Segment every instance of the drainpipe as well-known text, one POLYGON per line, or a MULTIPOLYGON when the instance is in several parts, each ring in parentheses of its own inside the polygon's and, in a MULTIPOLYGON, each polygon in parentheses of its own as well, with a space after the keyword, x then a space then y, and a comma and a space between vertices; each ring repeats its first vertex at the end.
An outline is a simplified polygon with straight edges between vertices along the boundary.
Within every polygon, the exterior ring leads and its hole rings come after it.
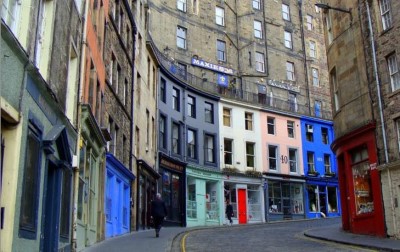
POLYGON ((383 116, 382 103, 380 91, 380 84, 377 67, 377 63, 375 46, 374 41, 374 36, 372 27, 372 23, 371 19, 369 5, 367 0, 366 3, 368 19, 368 24, 370 32, 370 39, 372 52, 373 62, 373 68, 375 76, 378 100, 379 107, 379 111, 381 123, 382 133, 384 148, 385 159, 385 163, 388 163, 388 157, 387 144, 385 130, 385 125, 383 116))
POLYGON ((83 33, 81 43, 81 58, 79 70, 80 70, 79 88, 78 93, 77 116, 76 115, 77 125, 77 131, 76 154, 76 165, 73 169, 73 210, 72 223, 71 246, 71 251, 77 251, 77 214, 78 204, 79 182, 79 168, 81 133, 81 116, 83 87, 85 82, 85 68, 86 50, 87 26, 87 20, 88 12, 89 0, 85 0, 84 12, 82 17, 83 21, 82 26, 83 33))
POLYGON ((266 59, 265 65, 266 75, 268 78, 269 74, 269 61, 268 52, 267 35, 267 26, 265 20, 266 20, 265 7, 265 2, 263 1, 261 1, 261 7, 263 11, 264 29, 265 37, 264 41, 265 51, 265 61, 266 59))
MULTIPOLYGON (((137 29, 132 16, 131 20, 132 24, 135 27, 132 27, 132 57, 132 63, 131 70, 132 74, 131 79, 131 113, 130 134, 130 143, 129 164, 129 169, 134 175, 133 166, 134 144, 134 138, 133 140, 134 132, 134 101, 135 103, 134 96, 134 91, 135 65, 135 55, 136 37, 137 29)), ((134 205, 134 202, 135 198, 131 196, 131 210, 134 205)), ((137 189, 139 188, 138 179, 138 175, 136 171, 136 177, 137 189)), ((136 219, 136 227, 137 225, 139 216, 137 214, 136 219)), ((131 195, 134 196, 133 191, 131 191, 131 195)), ((131 15, 132 15, 130 11, 129 13, 131 15)), ((132 188, 131 190, 135 188, 131 187, 132 188)), ((138 200, 136 200, 137 204, 138 200)), ((132 217, 132 212, 131 215, 132 217)))
POLYGON ((307 55, 305 45, 304 29, 303 20, 302 4, 302 0, 298 0, 299 8, 300 29, 301 33, 302 48, 304 56, 304 65, 305 79, 306 87, 308 102, 309 115, 311 116, 311 103, 309 85, 308 67, 307 64, 307 55))
MULTIPOLYGON (((372 27, 372 23, 368 1, 365 1, 367 10, 368 20, 368 25, 370 32, 370 38, 373 60, 373 66, 375 77, 378 100, 380 119, 381 121, 382 135, 384 147, 385 160, 385 164, 387 164, 389 159, 388 160, 387 141, 386 143, 385 125, 383 116, 382 103, 380 91, 380 83, 378 74, 376 54, 375 46, 374 41, 374 36, 372 27)), ((391 188, 392 188, 391 177, 390 169, 387 169, 389 188, 391 207, 391 211, 393 220, 395 220, 395 214, 394 207, 393 196, 391 188)), ((397 232, 397 227, 396 222, 393 222, 393 227, 395 232, 397 232)))
POLYGON ((239 36, 239 19, 237 11, 238 9, 237 4, 237 0, 235 0, 235 15, 236 21, 235 19, 236 25, 236 38, 237 54, 238 78, 240 82, 240 96, 242 99, 243 95, 243 83, 241 74, 240 59, 240 53, 239 36))

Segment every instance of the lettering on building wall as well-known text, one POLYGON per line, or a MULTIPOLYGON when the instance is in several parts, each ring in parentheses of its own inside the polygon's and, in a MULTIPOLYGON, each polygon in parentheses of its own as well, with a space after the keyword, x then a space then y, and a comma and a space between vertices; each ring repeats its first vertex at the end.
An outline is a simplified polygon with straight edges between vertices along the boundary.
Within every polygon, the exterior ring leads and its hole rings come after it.
POLYGON ((161 159, 160 163, 166 167, 173 170, 180 172, 183 172, 184 167, 181 165, 179 165, 164 159, 161 159))
POLYGON ((198 66, 204 68, 219 72, 227 74, 233 75, 234 71, 233 69, 228 68, 218 65, 208 62, 194 58, 192 58, 192 65, 198 66))

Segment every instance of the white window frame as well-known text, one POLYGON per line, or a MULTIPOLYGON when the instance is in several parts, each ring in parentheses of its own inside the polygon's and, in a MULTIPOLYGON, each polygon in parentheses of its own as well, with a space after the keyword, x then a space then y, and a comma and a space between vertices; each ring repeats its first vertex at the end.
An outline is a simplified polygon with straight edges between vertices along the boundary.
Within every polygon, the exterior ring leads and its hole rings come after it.
POLYGON ((307 152, 307 162, 308 172, 316 172, 315 165, 315 153, 313 152, 307 152))
POLYGON ((255 9, 260 10, 261 8, 261 0, 253 0, 252 3, 253 9, 255 9))
POLYGON ((261 72, 265 72, 265 58, 263 53, 258 52, 257 51, 255 55, 256 67, 256 71, 261 72))
POLYGON ((390 0, 380 0, 380 9, 382 22, 383 30, 386 30, 392 27, 392 17, 390 4, 390 0))
POLYGON ((298 164, 297 166, 298 162, 298 150, 294 148, 289 148, 288 152, 289 166, 289 172, 292 173, 297 173, 298 171, 298 164), (292 161, 291 157, 290 152, 293 151, 294 151, 294 158, 292 161), (293 165, 295 170, 293 172, 291 169, 292 163, 293 165))
POLYGON ((204 161, 208 163, 215 163, 215 137, 214 135, 206 134, 205 133, 204 140, 204 149, 205 147, 204 154, 205 154, 204 161))
POLYGON ((262 39, 263 37, 262 26, 262 22, 260 21, 254 20, 254 36, 257 38, 262 39))
POLYGON ((186 12, 187 10, 187 0, 177 0, 177 9, 183 12, 186 12))
POLYGON ((230 127, 231 127, 232 123, 231 118, 232 110, 230 108, 224 107, 223 108, 223 126, 230 127))
POLYGON ((324 170, 325 174, 327 173, 331 173, 332 171, 331 162, 331 158, 329 154, 324 154, 324 170))
POLYGON ((310 57, 315 58, 317 57, 316 48, 316 42, 311 40, 309 42, 309 51, 310 57))
POLYGON ((295 81, 295 67, 293 62, 291 62, 287 61, 286 64, 286 74, 287 80, 294 81, 295 81))
POLYGON ((224 160, 225 165, 233 165, 234 160, 233 157, 233 149, 234 151, 233 143, 234 139, 224 138, 224 160), (225 157, 228 155, 230 155, 231 159, 231 163, 226 163, 226 159, 225 157), (226 146, 226 142, 230 142, 231 146, 231 150, 227 150, 226 146))
POLYGON ((334 105, 335 111, 338 111, 340 109, 339 92, 337 81, 336 72, 335 68, 334 70, 332 70, 330 74, 331 86, 333 92, 334 100, 334 105))
POLYGON ((186 49, 187 47, 187 29, 183 27, 179 26, 177 26, 177 47, 179 48, 186 49))
POLYGON ((225 13, 224 8, 218 7, 220 6, 216 6, 215 8, 215 12, 216 24, 221 26, 225 26, 225 13))
POLYGON ((292 38, 292 33, 288 31, 284 31, 284 44, 286 48, 293 49, 292 38))
POLYGON ((295 122, 293 121, 287 121, 287 125, 288 137, 291 138, 295 138, 295 126, 294 128, 295 122))
POLYGON ((285 4, 282 4, 282 18, 285 20, 289 21, 291 20, 290 17, 290 9, 289 5, 285 4))
POLYGON ((275 118, 273 117, 269 117, 268 115, 267 120, 267 134, 271 135, 275 135, 276 130, 275 127, 275 118), (270 127, 272 131, 272 132, 269 131, 270 127))
POLYGON ((245 112, 245 129, 251 131, 252 131, 254 127, 253 126, 253 113, 249 112, 245 112))
POLYGON ((399 118, 395 121, 396 127, 397 137, 398 149, 399 155, 400 153, 400 118, 399 118))
POLYGON ((307 29, 311 31, 314 30, 314 26, 313 22, 314 20, 313 16, 312 16, 308 14, 307 13, 306 19, 307 29))
POLYGON ((313 86, 314 86, 318 87, 320 83, 319 78, 319 70, 315 68, 312 68, 312 70, 313 86))
POLYGON ((274 171, 278 171, 279 169, 279 158, 278 160, 279 155, 279 151, 278 146, 274 145, 268 145, 268 169, 274 171), (271 156, 270 149, 270 148, 274 148, 275 150, 275 156, 271 156), (271 165, 270 165, 273 160, 275 161, 275 169, 271 169, 271 165))
POLYGON ((256 151, 255 149, 256 147, 254 142, 246 142, 246 166, 247 168, 251 168, 255 169, 256 165, 256 160, 255 155, 256 151), (248 166, 249 160, 252 159, 253 165, 254 166, 248 166), (251 148, 247 148, 251 146, 252 148, 253 154, 250 151, 251 148))
POLYGON ((2 6, 1 9, 1 17, 10 28, 13 33, 16 34, 19 22, 19 16, 21 8, 22 0, 3 0, 2 6))
POLYGON ((396 91, 396 90, 400 89, 400 73, 398 68, 398 64, 396 54, 394 54, 394 53, 387 57, 387 63, 390 77, 392 92, 396 91))

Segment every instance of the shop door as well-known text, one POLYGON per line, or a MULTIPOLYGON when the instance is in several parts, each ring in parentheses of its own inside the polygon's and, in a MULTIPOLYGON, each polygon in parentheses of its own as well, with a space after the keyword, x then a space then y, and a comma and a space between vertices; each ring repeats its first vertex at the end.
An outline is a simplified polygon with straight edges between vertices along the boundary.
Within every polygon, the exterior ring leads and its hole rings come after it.
POLYGON ((239 224, 246 224, 247 222, 247 212, 246 189, 238 189, 238 218, 239 224))

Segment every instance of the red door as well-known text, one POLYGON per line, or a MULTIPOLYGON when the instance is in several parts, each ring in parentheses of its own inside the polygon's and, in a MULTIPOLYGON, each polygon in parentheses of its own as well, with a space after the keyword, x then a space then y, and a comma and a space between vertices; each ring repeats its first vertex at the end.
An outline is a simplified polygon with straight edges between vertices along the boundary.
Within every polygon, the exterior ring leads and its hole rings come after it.
POLYGON ((246 224, 247 222, 247 210, 246 189, 238 189, 238 218, 239 224, 246 224))

